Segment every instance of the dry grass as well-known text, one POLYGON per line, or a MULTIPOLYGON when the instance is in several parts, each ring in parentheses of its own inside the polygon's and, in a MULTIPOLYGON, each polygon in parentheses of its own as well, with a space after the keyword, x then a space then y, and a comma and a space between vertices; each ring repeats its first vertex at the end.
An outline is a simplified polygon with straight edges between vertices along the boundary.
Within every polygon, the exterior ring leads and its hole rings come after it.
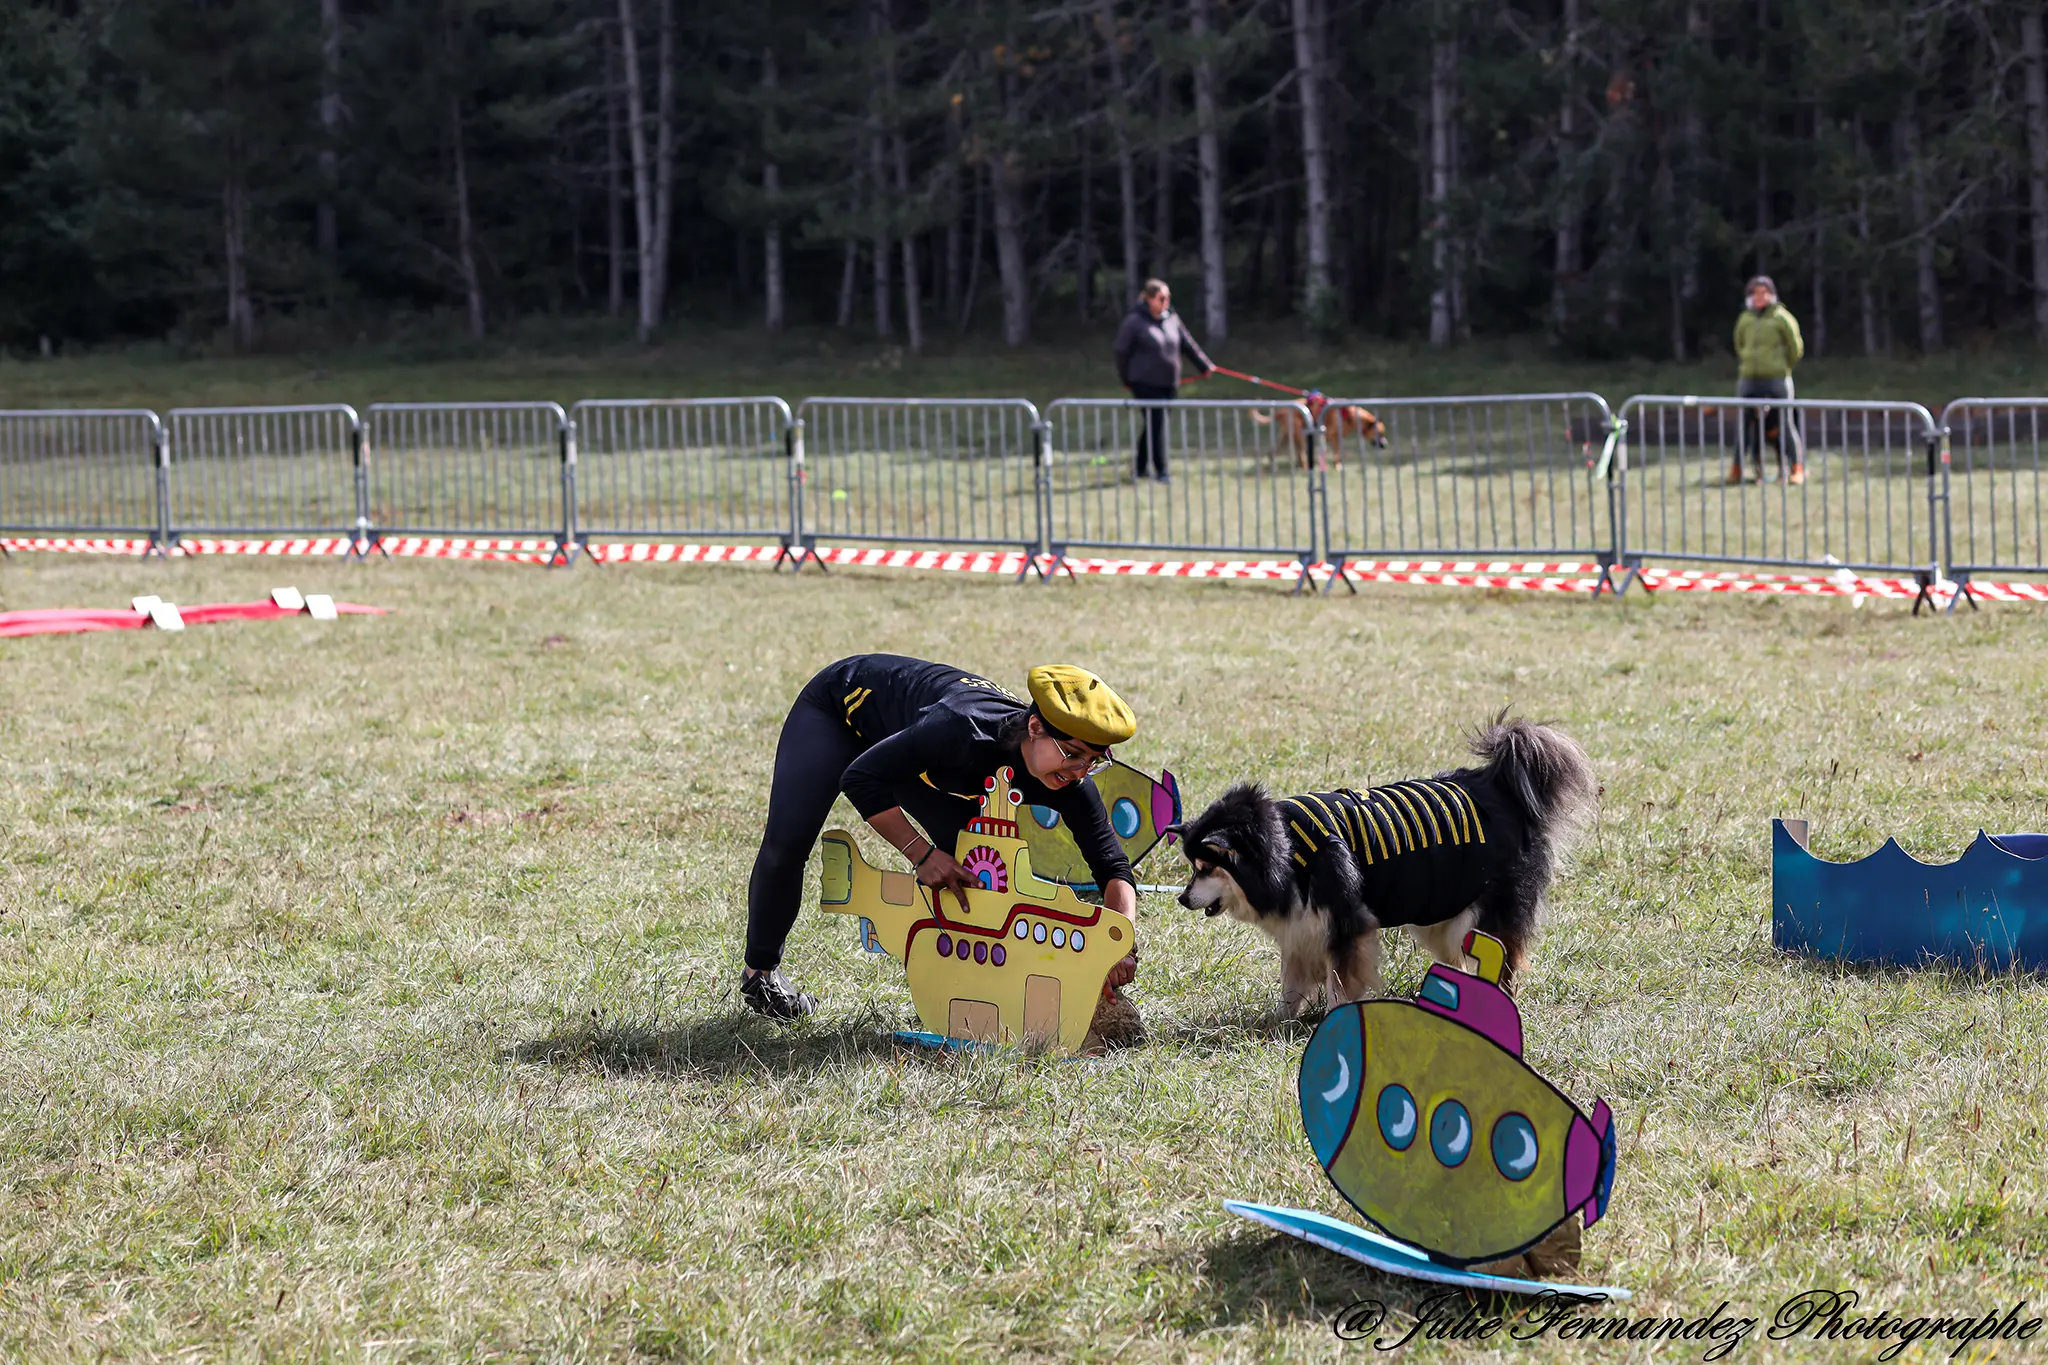
MULTIPOLYGON (((826 1004, 815 1023, 783 1032, 735 1010, 742 895, 780 714, 815 666, 862 647, 945 656, 1009 678, 1047 656, 1083 660, 1117 680, 1146 721, 1132 758, 1172 765, 1197 803, 1247 773, 1293 788, 1383 780, 1452 762, 1461 730, 1504 702, 1569 727, 1598 763, 1605 808, 1566 881, 1522 996, 1533 1060, 1574 1096, 1612 1100, 1624 1143, 1612 1217, 1587 1235, 1587 1275, 1636 1289, 1638 1311, 1764 1313, 1808 1286, 1852 1287, 1892 1309, 1977 1313, 2038 1294, 2048 1245, 2048 1001, 2034 979, 1833 968, 1780 957, 1768 946, 1767 816, 1809 814, 1819 852, 1847 857, 1896 832, 1914 852, 1952 857, 1973 830, 2044 827, 2036 764, 2048 619, 2024 607, 1913 621, 1902 604, 1632 599, 1627 605, 1393 590, 1313 601, 1247 586, 1089 581, 1040 591, 982 579, 724 570, 110 563, 19 557, 0 568, 0 607, 109 604, 146 590, 187 602, 254 597, 280 580, 401 609, 391 617, 0 642, 6 777, 0 784, 0 1356, 41 1360, 1358 1359, 1328 1316, 1363 1295, 1411 1308, 1421 1296, 1223 1215, 1231 1195, 1343 1211, 1306 1151, 1290 1087, 1304 1031, 1270 1023, 1276 963, 1262 939, 1149 900, 1141 994, 1152 1042, 1092 1063, 925 1056, 886 1041, 912 1015, 898 969, 856 953, 844 920, 804 915, 789 966, 826 1004)), ((1677 1348, 1545 1341, 1537 1357, 1697 1358, 1677 1348)), ((1401 952, 1392 975, 1412 989, 1419 962, 1401 952)))

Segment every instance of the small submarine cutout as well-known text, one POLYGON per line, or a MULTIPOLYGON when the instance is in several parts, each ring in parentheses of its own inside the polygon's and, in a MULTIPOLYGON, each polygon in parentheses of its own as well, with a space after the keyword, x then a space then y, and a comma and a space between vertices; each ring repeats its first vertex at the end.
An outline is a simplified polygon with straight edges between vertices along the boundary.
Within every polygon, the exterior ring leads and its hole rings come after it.
MULTIPOLYGON (((1111 830, 1134 869, 1163 840, 1170 841, 1176 836, 1165 833, 1179 823, 1183 812, 1178 782, 1170 770, 1163 770, 1158 780, 1119 760, 1113 760, 1109 767, 1092 777, 1108 816, 1111 830)), ((1094 875, 1059 813, 1048 806, 1028 805, 1029 820, 1019 822, 1032 854, 1034 872, 1043 877, 1070 885, 1081 891, 1097 891, 1094 875)))
POLYGON ((1498 984, 1505 955, 1500 941, 1477 932, 1467 935, 1463 951, 1479 963, 1477 976, 1433 964, 1414 1000, 1376 1000, 1339 1006, 1326 1015, 1305 1049, 1298 1076, 1300 1113, 1310 1145, 1333 1185, 1374 1226, 1440 1264, 1461 1267, 1499 1260, 1530 1248, 1575 1213, 1590 1227, 1607 1211, 1616 1167, 1617 1143, 1609 1104, 1597 1099, 1589 1115, 1530 1068, 1522 1056, 1523 1036, 1519 1010, 1498 984))

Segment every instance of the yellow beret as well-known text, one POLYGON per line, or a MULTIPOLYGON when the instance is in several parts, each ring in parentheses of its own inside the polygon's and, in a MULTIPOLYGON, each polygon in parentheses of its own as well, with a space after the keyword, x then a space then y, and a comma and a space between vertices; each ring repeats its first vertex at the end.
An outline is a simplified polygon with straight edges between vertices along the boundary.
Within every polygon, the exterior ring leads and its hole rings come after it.
POLYGON ((1136 719, 1130 707, 1099 678, 1085 670, 1071 665, 1047 665, 1032 669, 1027 678, 1030 696, 1047 722, 1065 734, 1102 749, 1128 741, 1136 732, 1136 719))

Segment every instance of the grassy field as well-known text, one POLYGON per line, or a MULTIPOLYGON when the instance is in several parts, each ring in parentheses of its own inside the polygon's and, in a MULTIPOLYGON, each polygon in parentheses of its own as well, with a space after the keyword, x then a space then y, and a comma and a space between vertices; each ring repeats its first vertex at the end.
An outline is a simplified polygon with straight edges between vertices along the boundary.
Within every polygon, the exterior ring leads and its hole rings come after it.
MULTIPOLYGON (((983 332, 961 338, 941 328, 921 356, 857 332, 807 328, 774 339, 756 330, 680 329, 651 348, 632 343, 629 331, 595 322, 534 320, 483 345, 429 333, 406 339, 371 339, 337 350, 224 357, 154 345, 29 360, 0 358, 0 407, 147 407, 336 402, 511 400, 776 394, 793 403, 809 395, 1023 396, 1041 405, 1056 397, 1119 395, 1111 360, 1114 320, 1085 331, 1072 323, 1043 325, 1034 344, 1012 352, 983 332)), ((1631 393, 1730 393, 1735 365, 1725 352, 1684 364, 1635 360, 1597 361, 1560 356, 1536 342, 1478 342, 1448 350, 1360 339, 1317 345, 1286 324, 1252 324, 1209 350, 1218 364, 1338 395, 1373 397, 1592 390, 1617 403, 1631 393)), ((1809 358, 1798 371, 1801 397, 1910 399, 1935 407, 1962 394, 2048 394, 2048 351, 1960 348, 1934 357, 1871 359, 1846 355, 1809 358)), ((1220 377, 1200 391, 1207 397, 1260 396, 1261 391, 1220 377)))
MULTIPOLYGON (((1127 757, 1174 767, 1195 804, 1246 774, 1295 790, 1393 779, 1455 762, 1460 732, 1503 703, 1565 725, 1593 755, 1605 793, 1520 992, 1532 1061, 1581 1102, 1613 1102, 1622 1151, 1611 1217, 1587 1233, 1585 1275, 1636 1290, 1635 1313, 1769 1315, 1800 1290, 1849 1287, 1895 1312, 1981 1313, 2040 1296, 2048 1250, 2048 998, 2038 980, 1950 971, 1849 971, 1779 956, 1769 947, 1767 816, 1806 814, 1823 856, 1859 856, 1892 832, 1921 856, 1954 857, 1973 831, 2044 828, 2037 763, 2048 617, 2024 607, 1916 621, 1900 603, 1633 598, 1623 604, 1392 589, 1318 600, 1247 585, 1087 581, 1046 591, 963 577, 640 568, 111 562, 19 556, 0 565, 0 607, 249 599, 288 579, 397 614, 1 642, 0 940, 0 1358, 38 1360, 1341 1360, 1372 1353, 1332 1336, 1330 1314, 1366 1296, 1409 1312, 1423 1295, 1224 1215, 1226 1196, 1344 1211, 1304 1143, 1291 1087, 1306 1027, 1275 1024, 1276 957, 1261 937, 1147 897, 1138 995, 1150 1042, 1088 1062, 924 1056, 887 1041, 913 1017, 899 968, 857 952, 845 920, 806 912, 788 966, 825 1004, 815 1021, 781 1031, 736 1007, 743 896, 778 721, 805 677, 838 654, 879 647, 953 659, 1014 680, 1035 660, 1072 657, 1115 679, 1145 723, 1127 757)), ((1700 1349, 1543 1339, 1530 1359, 1698 1359, 1700 1349)), ((1870 1359, 1878 1349, 1776 1345, 1756 1332, 1734 1358, 1870 1359)), ((1391 960, 1392 986, 1412 991, 1422 964, 1404 943, 1391 960)), ((1497 1348, 1415 1345, 1412 1360, 1493 1356, 1497 1348)))

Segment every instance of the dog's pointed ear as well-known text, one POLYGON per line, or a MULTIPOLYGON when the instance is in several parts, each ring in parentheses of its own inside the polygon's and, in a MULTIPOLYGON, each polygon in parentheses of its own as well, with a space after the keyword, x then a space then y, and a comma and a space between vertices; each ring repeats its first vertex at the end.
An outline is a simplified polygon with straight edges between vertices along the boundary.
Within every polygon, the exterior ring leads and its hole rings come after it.
POLYGON ((1228 830, 1219 830, 1205 837, 1204 847, 1214 851, 1224 863, 1234 863, 1238 860, 1239 854, 1232 841, 1228 830))
POLYGON ((1186 833, 1184 824, 1177 822, 1161 830, 1161 837, 1163 841, 1171 843, 1181 838, 1186 833))

